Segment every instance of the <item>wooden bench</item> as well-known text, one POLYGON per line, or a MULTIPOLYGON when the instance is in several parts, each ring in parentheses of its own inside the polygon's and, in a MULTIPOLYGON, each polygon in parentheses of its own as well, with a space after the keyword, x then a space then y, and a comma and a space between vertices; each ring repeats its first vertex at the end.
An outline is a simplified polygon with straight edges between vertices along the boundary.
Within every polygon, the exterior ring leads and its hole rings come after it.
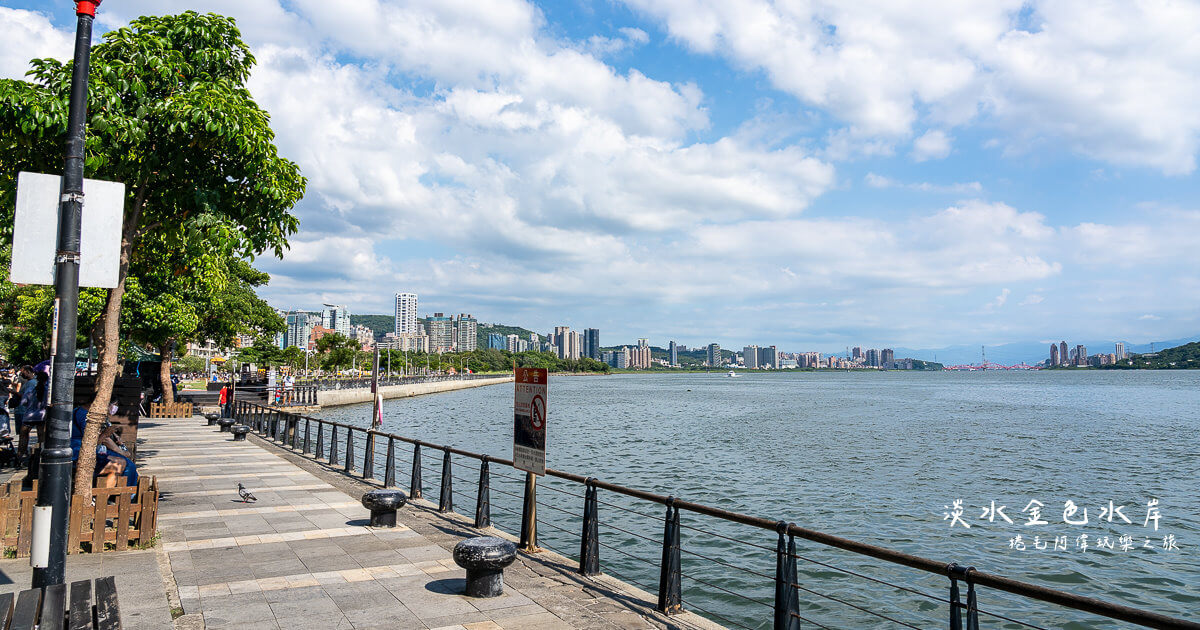
POLYGON ((70 597, 67 601, 67 584, 52 585, 42 589, 32 589, 21 591, 15 598, 13 593, 0 594, 0 630, 62 629, 73 630, 121 630, 114 576, 95 579, 95 604, 92 595, 92 582, 88 580, 77 581, 70 584, 70 597))

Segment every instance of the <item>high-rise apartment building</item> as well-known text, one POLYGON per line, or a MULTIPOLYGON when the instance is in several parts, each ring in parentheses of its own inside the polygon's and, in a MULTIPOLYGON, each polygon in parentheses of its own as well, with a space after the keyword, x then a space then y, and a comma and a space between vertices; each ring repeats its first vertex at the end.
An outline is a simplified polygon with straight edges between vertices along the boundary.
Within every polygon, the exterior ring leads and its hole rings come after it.
POLYGON ((309 339, 313 328, 321 325, 322 320, 320 316, 308 313, 294 312, 286 316, 287 329, 284 336, 284 347, 296 346, 307 350, 309 343, 309 339))
POLYGON ((1114 355, 1116 361, 1124 360, 1126 358, 1125 347, 1123 342, 1116 342, 1114 355))
POLYGON ((861 347, 854 347, 852 351, 852 359, 857 362, 863 359, 863 351, 861 347))
POLYGON ((418 297, 416 293, 395 293, 395 316, 394 331, 397 335, 404 334, 415 334, 422 331, 418 331, 417 317, 418 297))
POLYGON ((721 348, 718 343, 710 343, 706 349, 706 361, 709 366, 716 367, 721 366, 723 362, 721 348))
POLYGON ((1050 346, 1050 352, 1049 356, 1050 366, 1054 367, 1060 365, 1060 357, 1059 348, 1057 344, 1052 343, 1050 346))
POLYGON ((555 349, 556 355, 561 359, 579 359, 583 343, 582 337, 579 333, 571 331, 569 327, 563 326, 556 326, 551 337, 551 342, 555 349))
POLYGON ((1081 345, 1077 345, 1074 352, 1076 366, 1084 366, 1088 365, 1087 358, 1087 351, 1085 346, 1081 345))
POLYGON ((652 358, 651 350, 648 343, 648 339, 643 338, 638 340, 637 346, 629 350, 629 367, 636 369, 647 369, 650 367, 652 358))
POLYGON ((759 347, 758 358, 758 364, 760 368, 773 369, 779 369, 779 354, 776 346, 759 347))
POLYGON ((1060 342, 1059 347, 1059 353, 1060 361, 1059 365, 1066 365, 1070 363, 1068 356, 1068 347, 1065 340, 1060 342))
POLYGON ((458 352, 468 352, 476 350, 478 346, 477 330, 478 322, 471 314, 459 314, 455 322, 455 333, 456 337, 454 349, 458 352))
POLYGON ((881 362, 881 366, 887 369, 891 369, 895 360, 893 349, 884 348, 881 352, 880 358, 881 362))
POLYGON ((600 342, 599 337, 600 333, 599 329, 593 328, 589 328, 585 330, 584 339, 584 344, 583 355, 589 358, 596 360, 600 360, 600 342))
POLYGON ((488 333, 488 349, 494 349, 503 350, 507 349, 507 341, 505 335, 498 333, 488 333))
POLYGON ((679 361, 678 357, 679 347, 674 340, 669 342, 669 365, 672 367, 679 367, 679 361))
POLYGON ((328 304, 323 304, 324 308, 321 315, 321 326, 347 337, 351 337, 351 320, 349 310, 344 306, 328 304))
POLYGON ((750 369, 757 369, 759 366, 759 347, 755 345, 749 345, 744 347, 743 352, 743 363, 745 368, 750 369))
POLYGON ((880 358, 878 349, 871 348, 866 351, 865 358, 866 365, 872 367, 880 367, 880 358))
POLYGON ((430 351, 439 353, 452 351, 455 343, 455 329, 453 319, 439 312, 427 318, 428 331, 430 351))

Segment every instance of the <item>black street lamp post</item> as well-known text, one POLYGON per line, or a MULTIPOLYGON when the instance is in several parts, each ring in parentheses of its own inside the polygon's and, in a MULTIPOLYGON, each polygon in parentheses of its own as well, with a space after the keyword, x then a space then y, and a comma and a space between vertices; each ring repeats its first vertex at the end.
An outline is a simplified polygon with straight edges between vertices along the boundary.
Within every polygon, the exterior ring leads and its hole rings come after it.
POLYGON ((78 305, 81 218, 83 207, 83 185, 86 115, 92 29, 95 12, 102 0, 81 0, 76 2, 77 28, 69 105, 66 150, 59 214, 59 225, 56 258, 55 297, 52 385, 46 442, 42 446, 39 476, 40 480, 33 518, 33 541, 31 553, 32 587, 37 588, 64 583, 72 480, 70 439, 74 398, 75 360, 78 305))

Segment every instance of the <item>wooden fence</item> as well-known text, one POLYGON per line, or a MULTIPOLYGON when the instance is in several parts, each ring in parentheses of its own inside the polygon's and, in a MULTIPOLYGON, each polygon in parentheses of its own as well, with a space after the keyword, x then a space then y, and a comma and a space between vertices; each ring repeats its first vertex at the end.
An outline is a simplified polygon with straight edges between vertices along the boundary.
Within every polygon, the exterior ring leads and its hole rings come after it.
POLYGON ((151 403, 149 407, 149 412, 148 417, 153 418, 190 418, 193 413, 193 405, 189 402, 177 402, 173 403, 151 403))
MULTIPOLYGON (((155 477, 142 477, 136 487, 93 488, 94 505, 73 496, 69 516, 68 553, 91 553, 144 547, 150 544, 156 533, 159 491, 155 477)), ((36 479, 31 490, 21 490, 20 482, 8 482, 0 499, 0 535, 6 555, 15 549, 16 557, 29 557, 32 540, 32 515, 37 493, 36 479)))

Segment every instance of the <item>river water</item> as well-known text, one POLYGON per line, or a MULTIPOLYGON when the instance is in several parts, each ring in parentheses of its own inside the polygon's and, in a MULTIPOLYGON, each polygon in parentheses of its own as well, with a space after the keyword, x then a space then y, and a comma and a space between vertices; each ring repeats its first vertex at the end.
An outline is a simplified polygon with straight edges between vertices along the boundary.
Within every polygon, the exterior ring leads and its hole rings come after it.
MULTIPOLYGON (((550 377, 547 463, 550 467, 773 520, 787 520, 808 528, 1046 586, 1193 620, 1200 619, 1200 495, 1197 485, 1200 372, 1098 371, 988 372, 869 372, 744 374, 736 379, 714 374, 638 375, 550 377), (1042 523, 1028 524, 1037 501, 1042 523), (955 500, 963 502, 960 520, 953 518, 955 500)), ((801 616, 831 627, 904 627, 853 606, 919 627, 946 627, 949 579, 800 541, 801 616), (890 585, 847 574, 849 569, 890 585)), ((770 628, 776 534, 683 512, 684 606, 733 627, 770 628)), ((384 431, 510 459, 513 387, 499 385, 385 402, 384 431)), ((600 492, 601 569, 655 593, 657 587, 663 507, 600 492)), ((545 478, 539 485, 539 543, 577 559, 583 488, 545 478)), ((1040 627, 1124 627, 1104 619, 981 588, 979 608, 1040 627)), ((507 532, 519 532, 521 473, 493 467, 493 522, 507 532)), ((474 514, 476 462, 455 458, 455 511, 474 514)), ((363 427, 369 422, 370 404, 324 409, 322 417, 363 427)), ((424 451, 425 496, 437 500, 440 453, 424 451)), ((397 464, 400 485, 407 487, 410 454, 406 448, 397 464)), ((983 615, 987 627, 1024 627, 983 615)))

